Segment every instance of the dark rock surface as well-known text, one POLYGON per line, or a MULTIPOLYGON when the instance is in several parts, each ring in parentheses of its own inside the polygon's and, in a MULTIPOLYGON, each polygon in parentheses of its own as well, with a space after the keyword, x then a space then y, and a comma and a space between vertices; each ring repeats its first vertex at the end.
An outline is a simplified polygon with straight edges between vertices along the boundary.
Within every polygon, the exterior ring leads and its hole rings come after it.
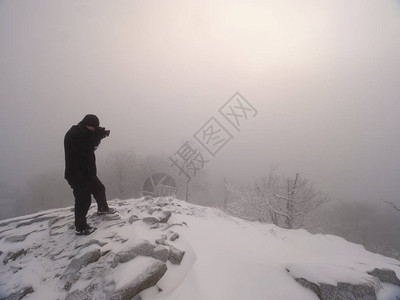
POLYGON ((6 297, 1 299, 2 300, 19 300, 23 298, 27 295, 33 293, 34 293, 34 289, 30 286, 31 287, 26 287, 19 290, 20 291, 15 292, 10 295, 6 297))
POLYGON ((396 274, 393 270, 387 269, 378 269, 376 268, 372 271, 367 273, 370 274, 372 276, 379 278, 380 281, 385 283, 389 283, 398 286, 400 286, 400 281, 396 274))
POLYGON ((157 223, 159 223, 159 219, 158 219, 154 217, 145 217, 141 220, 148 225, 153 225, 157 223))
POLYGON ((154 250, 153 253, 153 257, 164 262, 165 262, 168 260, 170 253, 170 252, 169 248, 159 245, 157 245, 154 250))
POLYGON ((131 224, 141 219, 136 215, 132 215, 129 219, 128 221, 130 225, 131 224))
POLYGON ((179 234, 177 233, 173 233, 170 238, 171 241, 174 241, 178 239, 179 238, 179 234))
POLYGON ((167 223, 170 218, 172 213, 169 211, 163 211, 160 216, 159 219, 160 222, 163 223, 167 223))
POLYGON ((180 264, 182 260, 185 253, 184 251, 180 250, 175 247, 170 245, 169 247, 170 249, 169 261, 173 264, 180 264))
POLYGON ((18 258, 26 254, 27 252, 27 250, 23 249, 19 249, 19 250, 8 252, 4 260, 3 261, 4 264, 6 264, 10 261, 9 260, 15 261, 18 258))
MULTIPOLYGON (((373 300, 377 299, 376 291, 380 289, 380 282, 394 284, 392 285, 400 286, 400 281, 393 270, 387 269, 377 269, 377 268, 370 272, 362 273, 360 279, 364 278, 364 280, 357 284, 354 284, 346 282, 340 282, 336 285, 329 284, 321 282, 313 282, 305 278, 291 274, 298 283, 311 290, 322 300, 334 300, 338 299, 353 300, 373 300)), ((291 273, 289 269, 286 270, 291 273)))
POLYGON ((295 280, 300 284, 305 287, 310 289, 322 300, 375 300, 377 299, 374 287, 370 285, 356 284, 345 283, 339 282, 337 286, 332 285, 328 284, 322 283, 317 284, 309 281, 303 278, 296 278, 295 280))

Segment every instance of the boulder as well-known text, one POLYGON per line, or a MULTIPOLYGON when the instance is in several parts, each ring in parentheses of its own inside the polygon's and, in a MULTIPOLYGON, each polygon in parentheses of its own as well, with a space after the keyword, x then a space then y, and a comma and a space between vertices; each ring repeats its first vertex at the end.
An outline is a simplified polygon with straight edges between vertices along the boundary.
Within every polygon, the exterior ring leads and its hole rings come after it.
POLYGON ((295 278, 296 281, 303 286, 310 289, 322 300, 335 300, 339 299, 350 300, 375 300, 377 299, 375 290, 374 286, 370 285, 358 284, 352 284, 348 283, 340 282, 335 286, 330 284, 320 283, 314 283, 307 280, 303 278, 295 278))
POLYGON ((141 220, 148 225, 152 225, 158 223, 159 223, 159 219, 158 219, 154 217, 145 217, 141 220))
POLYGON ((139 220, 140 220, 138 216, 137 215, 133 215, 129 218, 128 222, 131 224, 139 220))
POLYGON ((170 218, 172 213, 169 211, 163 211, 160 216, 159 219, 160 222, 163 223, 167 223, 169 219, 170 218))
POLYGON ((396 274, 393 270, 387 269, 378 269, 376 268, 372 271, 367 273, 377 278, 382 282, 385 283, 389 283, 395 285, 400 286, 400 281, 396 274))
POLYGON ((153 251, 155 247, 155 246, 150 243, 150 242, 146 240, 142 240, 134 246, 123 250, 119 252, 115 255, 114 260, 112 264, 112 267, 116 267, 119 263, 124 263, 133 259, 138 256, 153 256, 153 251))
POLYGON ((161 261, 165 262, 168 260, 170 253, 170 252, 169 248, 159 245, 157 245, 154 250, 153 253, 153 257, 161 261))
POLYGON ((72 260, 66 269, 61 277, 61 279, 65 283, 64 288, 68 291, 74 282, 75 283, 79 278, 78 274, 81 269, 91 263, 98 261, 101 256, 100 249, 98 249, 88 252, 81 256, 77 258, 72 260))
POLYGON ((169 261, 173 264, 180 264, 182 260, 185 253, 184 251, 178 249, 173 246, 170 245, 169 248, 170 248, 169 261))
POLYGON ((33 293, 34 293, 34 289, 30 286, 31 287, 26 287, 21 289, 16 292, 15 292, 4 298, 1 299, 3 300, 19 300, 23 298, 27 295, 33 293))
POLYGON ((3 261, 4 264, 7 264, 9 260, 10 260, 14 261, 21 256, 25 255, 27 252, 28 251, 24 249, 20 249, 13 252, 8 252, 4 260, 3 261))
POLYGON ((30 233, 23 235, 16 235, 10 236, 5 239, 6 242, 13 242, 11 243, 21 242, 25 240, 26 238, 30 233))
POLYGON ((159 207, 153 207, 149 209, 148 212, 150 215, 154 213, 156 211, 161 211, 161 208, 159 207))
MULTIPOLYGON (((160 280, 167 270, 166 264, 158 260, 153 260, 146 269, 137 276, 133 278, 128 282, 118 287, 118 285, 109 298, 111 300, 130 300, 136 296, 142 291, 155 285, 160 280)), ((135 269, 135 259, 130 267, 130 268, 135 269)))
POLYGON ((166 242, 167 238, 167 235, 163 234, 161 238, 156 240, 156 242, 155 240, 156 244, 161 245, 168 246, 170 245, 166 242))

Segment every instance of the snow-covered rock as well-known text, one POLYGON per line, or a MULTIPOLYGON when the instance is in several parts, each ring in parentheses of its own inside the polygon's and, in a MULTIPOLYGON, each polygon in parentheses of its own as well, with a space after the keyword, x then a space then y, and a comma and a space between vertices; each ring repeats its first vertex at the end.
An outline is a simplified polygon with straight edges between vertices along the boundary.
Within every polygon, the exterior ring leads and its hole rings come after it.
POLYGON ((142 257, 121 265, 114 270, 113 279, 115 283, 115 289, 109 299, 112 300, 130 300, 139 293, 144 290, 155 285, 161 278, 167 270, 166 264, 156 259, 146 257, 142 257))
POLYGON ((101 256, 100 249, 95 249, 97 250, 90 251, 77 258, 72 259, 72 260, 61 277, 61 281, 65 282, 64 289, 69 290, 73 283, 75 283, 79 278, 78 272, 84 267, 91 263, 93 263, 99 260, 100 256, 101 256))

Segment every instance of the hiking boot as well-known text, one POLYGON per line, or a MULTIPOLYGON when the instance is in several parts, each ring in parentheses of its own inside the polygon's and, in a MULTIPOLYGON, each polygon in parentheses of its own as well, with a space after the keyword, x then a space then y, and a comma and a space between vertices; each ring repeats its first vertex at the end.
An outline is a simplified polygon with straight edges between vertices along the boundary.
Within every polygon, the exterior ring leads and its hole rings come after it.
POLYGON ((111 208, 109 208, 106 210, 98 210, 97 213, 99 215, 109 214, 113 214, 117 212, 117 210, 113 208, 109 207, 111 208))
POLYGON ((89 235, 95 231, 97 229, 88 225, 85 229, 81 230, 76 230, 76 235, 89 235))

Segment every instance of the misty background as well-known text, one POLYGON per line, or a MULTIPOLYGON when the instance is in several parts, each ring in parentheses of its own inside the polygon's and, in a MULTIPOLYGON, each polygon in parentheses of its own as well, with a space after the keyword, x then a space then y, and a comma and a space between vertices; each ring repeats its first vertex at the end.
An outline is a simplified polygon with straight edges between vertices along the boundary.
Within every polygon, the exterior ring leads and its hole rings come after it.
MULTIPOLYGON (((0 5, 0 144, 0 190, 2 219, 47 208, 73 205, 72 192, 63 178, 64 166, 63 138, 68 129, 89 113, 97 114, 101 124, 112 131, 110 137, 104 140, 96 152, 99 176, 106 186, 109 198, 139 196, 142 182, 154 172, 165 171, 176 178, 180 195, 185 191, 185 184, 177 170, 171 167, 169 158, 202 127, 237 90, 258 110, 258 115, 245 123, 240 133, 233 131, 234 137, 193 181, 196 191, 192 202, 219 206, 224 196, 223 179, 237 185, 247 185, 256 177, 267 174, 271 165, 276 166, 282 176, 292 177, 298 172, 331 198, 329 214, 348 229, 355 226, 339 218, 353 207, 354 213, 347 219, 354 221, 357 213, 362 221, 382 226, 371 231, 371 225, 359 225, 375 239, 379 236, 394 243, 389 247, 400 249, 400 241, 393 239, 399 229, 400 214, 381 200, 400 206, 400 163, 399 156, 400 134, 400 2, 393 0, 322 1, 318 0, 294 1, 285 0, 257 1, 182 1, 21 1, 1 0, 0 5), (123 187, 115 188, 115 178, 124 173, 123 187)), ((354 233, 353 241, 363 243, 362 234, 354 233)))

